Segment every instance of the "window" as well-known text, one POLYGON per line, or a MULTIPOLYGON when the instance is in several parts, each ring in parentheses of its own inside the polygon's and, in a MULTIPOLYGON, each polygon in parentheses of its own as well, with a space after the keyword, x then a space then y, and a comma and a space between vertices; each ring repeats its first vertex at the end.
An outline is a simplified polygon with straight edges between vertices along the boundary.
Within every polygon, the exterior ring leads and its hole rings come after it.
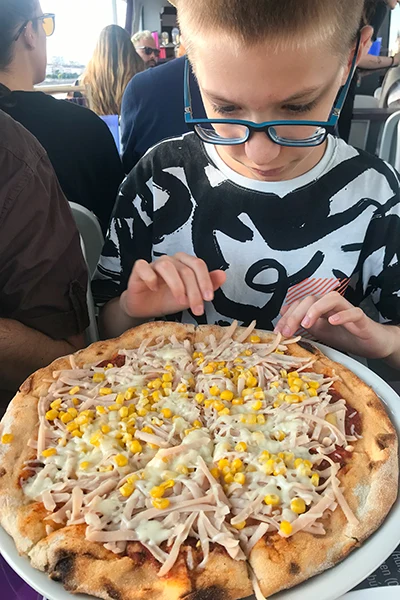
POLYGON ((104 27, 115 22, 116 15, 118 24, 124 27, 126 14, 126 0, 41 0, 41 5, 43 12, 56 13, 56 26, 55 33, 47 41, 48 64, 46 84, 70 83, 78 77, 83 71, 92 54, 101 31, 104 27))

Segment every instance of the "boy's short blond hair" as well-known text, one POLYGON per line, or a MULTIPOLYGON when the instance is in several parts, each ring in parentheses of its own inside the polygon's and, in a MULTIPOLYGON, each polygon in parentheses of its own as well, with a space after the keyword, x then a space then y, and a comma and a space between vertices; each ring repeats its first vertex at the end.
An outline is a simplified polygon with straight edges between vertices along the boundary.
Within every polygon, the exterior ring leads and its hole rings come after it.
POLYGON ((285 47, 303 47, 316 45, 320 42, 328 42, 332 51, 340 55, 347 54, 357 36, 362 20, 364 0, 172 0, 178 11, 178 17, 189 55, 192 53, 196 38, 200 38, 208 32, 220 34, 229 44, 254 45, 267 41, 271 43, 271 51, 278 51, 285 47))

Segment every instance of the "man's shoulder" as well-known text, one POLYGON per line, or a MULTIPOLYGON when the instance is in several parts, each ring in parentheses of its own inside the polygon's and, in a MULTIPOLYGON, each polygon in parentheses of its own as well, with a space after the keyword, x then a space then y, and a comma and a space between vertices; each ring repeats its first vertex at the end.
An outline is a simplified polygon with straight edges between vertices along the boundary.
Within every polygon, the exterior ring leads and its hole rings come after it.
MULTIPOLYGON (((169 89, 171 85, 174 85, 174 81, 179 80, 179 81, 183 78, 185 59, 186 58, 182 57, 173 60, 161 65, 146 70, 135 75, 129 83, 126 90, 129 95, 130 92, 141 93, 146 93, 146 91, 153 93, 156 86, 159 92, 163 91, 159 88, 165 83, 169 89)), ((159 97, 157 97, 157 101, 159 101, 159 97)))

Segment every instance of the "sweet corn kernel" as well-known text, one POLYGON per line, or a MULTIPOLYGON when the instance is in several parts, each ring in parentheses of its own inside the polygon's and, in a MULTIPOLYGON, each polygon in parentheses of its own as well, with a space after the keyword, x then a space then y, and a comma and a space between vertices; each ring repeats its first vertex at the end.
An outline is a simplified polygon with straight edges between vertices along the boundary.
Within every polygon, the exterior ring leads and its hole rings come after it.
POLYGON ((244 403, 244 399, 242 398, 234 398, 232 401, 232 405, 236 405, 235 406, 239 405, 243 405, 244 403))
POLYGON ((275 467, 275 461, 272 459, 268 459, 262 467, 262 471, 267 475, 272 475, 274 471, 275 467))
POLYGON ((222 409, 223 410, 218 411, 218 415, 221 416, 231 415, 230 414, 230 409, 226 407, 222 409))
POLYGON ((99 372, 95 372, 92 378, 94 383, 99 383, 105 380, 105 376, 104 373, 99 372))
POLYGON ((311 477, 311 483, 314 487, 318 487, 319 483, 319 479, 320 479, 318 474, 317 473, 313 473, 311 477))
POLYGON ((234 475, 233 477, 232 473, 228 473, 224 475, 224 480, 226 484, 230 484, 234 482, 234 475))
POLYGON ((150 491, 149 493, 152 498, 162 498, 165 492, 165 491, 164 487, 160 486, 154 486, 150 491))
POLYGON ((240 530, 244 529, 246 525, 246 521, 244 521, 239 523, 233 524, 232 525, 235 529, 240 530))
POLYGON ((193 426, 196 428, 202 428, 203 425, 202 424, 199 420, 196 419, 193 423, 193 426))
POLYGON ((280 503, 280 498, 278 495, 274 494, 269 494, 264 497, 264 503, 267 505, 274 506, 278 506, 280 503))
POLYGON ((13 434, 4 434, 1 439, 2 444, 9 444, 13 441, 14 437, 13 434))
POLYGON ((99 447, 102 438, 102 434, 100 430, 95 431, 93 434, 90 438, 90 444, 95 445, 93 446, 99 447))
POLYGON ((298 372, 297 371, 293 371, 289 373, 288 372, 288 377, 293 378, 291 379, 298 378, 300 377, 298 372))
POLYGON ((249 396, 253 395, 254 390, 250 388, 244 388, 241 395, 242 397, 249 396))
POLYGON ((280 376, 285 379, 288 377, 288 374, 286 370, 285 369, 281 369, 280 372, 280 376))
POLYGON ((128 407, 124 406, 119 409, 119 414, 121 418, 124 418, 128 417, 129 413, 129 411, 128 407))
POLYGON ((104 415, 108 413, 108 409, 106 407, 99 405, 100 406, 96 406, 96 412, 100 415, 104 415))
POLYGON ((261 409, 262 407, 262 401, 260 400, 255 400, 257 401, 253 402, 251 406, 252 410, 257 411, 261 409))
POLYGON ((47 411, 45 415, 46 420, 51 421, 55 420, 59 415, 59 412, 56 410, 52 409, 48 411, 47 411))
POLYGON ((172 382, 173 380, 173 376, 169 371, 168 373, 164 373, 162 376, 162 381, 165 382, 172 382))
POLYGON ((293 498, 291 502, 290 507, 292 511, 296 514, 303 514, 306 510, 306 505, 304 499, 300 498, 293 498))
POLYGON ((320 383, 317 381, 312 380, 307 382, 310 388, 315 389, 315 390, 319 388, 320 387, 320 383))
POLYGON ((290 391, 294 394, 298 394, 299 393, 301 389, 300 387, 295 385, 291 385, 290 387, 290 391))
POLYGON ((220 475, 220 470, 216 467, 212 468, 210 470, 211 475, 216 479, 219 479, 220 475))
POLYGON ((123 497, 130 497, 135 489, 133 485, 127 482, 126 483, 122 485, 119 489, 119 491, 123 497))
POLYGON ((104 434, 106 434, 110 432, 111 431, 111 427, 109 425, 105 424, 104 423, 101 427, 101 432, 104 434))
POLYGON ((259 336, 257 335, 251 335, 250 338, 250 342, 254 344, 260 343, 261 340, 259 336))
POLYGON ((55 400, 50 404, 50 408, 53 409, 58 410, 60 407, 62 402, 61 398, 59 398, 55 400))
POLYGON ((161 396, 161 394, 159 390, 155 390, 151 395, 152 400, 156 402, 158 402, 160 400, 161 396))
POLYGON ((165 498, 154 498, 152 501, 153 506, 158 509, 161 510, 167 509, 169 507, 170 503, 169 499, 165 498))
POLYGON ((172 387, 172 383, 170 382, 163 382, 162 385, 162 387, 164 391, 168 389, 171 389, 172 387))
POLYGON ((141 443, 137 440, 133 440, 130 446, 130 449, 131 453, 136 454, 137 454, 143 451, 141 450, 143 449, 141 443))
POLYGON ((289 404, 296 404, 301 402, 302 400, 300 396, 296 394, 287 394, 285 397, 285 401, 289 404))
POLYGON ((263 400, 265 399, 265 395, 263 391, 256 391, 254 394, 254 398, 257 400, 263 400))
POLYGON ((246 421, 245 419, 246 424, 250 425, 254 425, 257 423, 257 419, 256 415, 252 414, 248 414, 247 416, 246 414, 246 421))
POLYGON ((210 374, 214 372, 214 367, 210 364, 203 367, 202 372, 205 374, 210 374))
POLYGON ((90 466, 90 462, 88 461, 84 461, 80 463, 80 469, 85 470, 87 470, 90 466))
POLYGON ((140 408, 137 410, 137 414, 141 417, 143 417, 147 415, 148 414, 148 410, 145 408, 140 408))
POLYGON ((100 388, 99 393, 102 396, 104 396, 112 394, 112 389, 108 387, 102 387, 104 388, 100 388))
POLYGON ((72 388, 69 392, 70 395, 74 395, 78 393, 80 391, 80 387, 78 386, 76 386, 72 388))
POLYGON ((85 425, 89 423, 89 419, 86 415, 80 414, 75 420, 75 422, 79 425, 85 425))
POLYGON ((273 388, 278 388, 280 386, 280 382, 278 381, 274 381, 270 383, 270 387, 273 388))
POLYGON ((221 392, 218 386, 212 385, 214 386, 210 387, 209 392, 212 396, 216 396, 220 395, 221 392))
POLYGON ((66 425, 66 429, 68 432, 72 432, 77 429, 78 429, 78 426, 76 422, 74 420, 66 425))
POLYGON ((61 418, 62 423, 66 424, 70 423, 73 419, 72 415, 71 414, 67 412, 67 413, 62 414, 60 418, 61 418))
POLYGON ((280 532, 284 534, 285 536, 289 536, 292 532, 292 528, 293 530, 291 523, 287 521, 282 521, 280 525, 280 532))
POLYGON ((168 479, 168 480, 161 484, 161 486, 165 489, 169 489, 174 487, 175 483, 176 482, 172 479, 168 479))
POLYGON ((258 462, 264 462, 270 459, 271 457, 270 453, 268 451, 264 450, 260 455, 258 460, 260 461, 258 462))
POLYGON ((224 458, 218 461, 218 467, 221 471, 224 467, 230 466, 230 463, 228 459, 224 458))
POLYGON ((243 355, 248 356, 252 356, 253 354, 252 350, 248 349, 246 349, 243 353, 243 355))
POLYGON ((71 436, 73 437, 77 437, 82 438, 83 434, 83 432, 77 429, 75 429, 71 432, 71 436))
POLYGON ((236 471, 238 471, 243 468, 243 463, 241 459, 239 458, 237 458, 233 460, 231 464, 231 468, 236 471))
POLYGON ((153 434, 154 432, 152 428, 148 426, 144 426, 141 431, 146 433, 153 434))
POLYGON ((99 469, 100 472, 109 472, 113 471, 113 466, 111 465, 108 465, 104 466, 100 466, 99 469))
POLYGON ((65 447, 67 443, 67 442, 66 438, 62 437, 64 438, 59 438, 58 443, 61 447, 65 447))
POLYGON ((303 463, 305 467, 311 469, 313 465, 311 461, 307 460, 303 460, 303 463))
POLYGON ((189 473, 189 468, 184 465, 177 465, 175 468, 176 472, 183 475, 188 475, 189 473))
POLYGON ((247 450, 247 446, 246 442, 240 442, 236 444, 235 449, 238 452, 246 452, 247 450))
POLYGON ((165 419, 166 418, 171 418, 173 414, 171 409, 169 408, 164 408, 160 410, 162 411, 161 412, 165 419))
POLYGON ((279 431, 275 432, 274 436, 277 441, 283 441, 285 439, 286 435, 283 431, 279 431))
POLYGON ((258 381, 257 381, 256 377, 252 376, 248 376, 246 380, 246 386, 249 388, 253 388, 257 386, 258 381))
POLYGON ((307 390, 310 397, 317 397, 318 395, 317 391, 315 389, 311 388, 307 390))
POLYGON ((129 401, 133 399, 134 395, 134 393, 133 389, 129 388, 125 391, 124 395, 124 399, 129 401))
POLYGON ((114 458, 115 463, 120 467, 125 467, 128 463, 128 459, 125 455, 119 454, 117 454, 114 458))
POLYGON ((234 396, 234 394, 232 391, 228 390, 224 390, 220 395, 221 399, 229 402, 233 400, 234 396))
POLYGON ((45 458, 50 457, 56 454, 57 452, 56 448, 49 448, 42 451, 42 456, 47 457, 45 458))
POLYGON ((77 398, 73 398, 72 401, 74 405, 74 406, 78 406, 80 404, 80 400, 77 398))
POLYGON ((264 425, 266 422, 266 417, 264 415, 260 414, 261 415, 257 415, 257 424, 262 425, 264 425))
POLYGON ((111 411, 118 411, 120 409, 120 405, 115 403, 110 405, 109 404, 108 410, 111 411))
POLYGON ((224 409, 225 407, 225 406, 222 402, 218 400, 213 402, 213 408, 218 412, 224 409))
POLYGON ((239 484, 242 485, 245 483, 246 479, 245 474, 240 472, 241 473, 236 473, 234 476, 234 482, 239 484))
POLYGON ((204 402, 205 397, 203 393, 197 393, 194 398, 196 402, 200 404, 204 402))

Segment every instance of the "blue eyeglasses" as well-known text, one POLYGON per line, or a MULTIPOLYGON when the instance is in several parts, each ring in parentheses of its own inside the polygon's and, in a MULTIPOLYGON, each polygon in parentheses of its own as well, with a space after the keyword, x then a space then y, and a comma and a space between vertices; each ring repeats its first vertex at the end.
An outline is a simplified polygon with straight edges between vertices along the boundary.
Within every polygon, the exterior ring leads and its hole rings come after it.
POLYGON ((190 88, 190 68, 188 59, 186 57, 184 76, 184 101, 185 121, 189 127, 193 129, 202 141, 218 145, 239 145, 245 143, 250 137, 253 132, 265 132, 271 141, 282 146, 297 147, 313 147, 322 144, 330 133, 334 133, 342 109, 355 71, 360 42, 360 36, 357 41, 355 51, 347 80, 341 89, 329 116, 328 121, 288 120, 269 121, 260 123, 245 120, 229 119, 221 119, 193 118, 190 88))

